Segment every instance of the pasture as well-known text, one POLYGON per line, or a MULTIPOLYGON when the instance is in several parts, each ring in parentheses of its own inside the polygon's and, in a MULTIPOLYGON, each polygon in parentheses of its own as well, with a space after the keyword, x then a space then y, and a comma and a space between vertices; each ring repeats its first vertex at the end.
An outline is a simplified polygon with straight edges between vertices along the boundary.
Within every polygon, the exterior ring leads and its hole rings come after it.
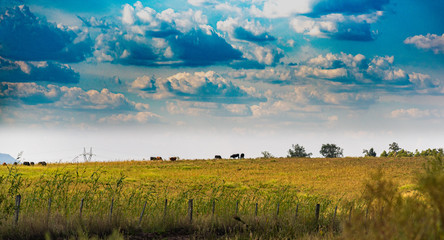
MULTIPOLYGON (((347 226, 354 217, 360 222, 364 211, 367 216, 389 214, 387 207, 384 213, 378 213, 380 206, 373 209, 370 205, 378 200, 377 192, 368 198, 366 189, 372 180, 378 186, 385 181, 395 186, 389 194, 398 194, 403 198, 417 199, 421 203, 424 197, 418 193, 418 181, 428 159, 418 158, 304 158, 212 160, 147 161, 99 162, 75 164, 49 164, 45 166, 1 166, 0 171, 2 187, 0 193, 0 234, 2 238, 39 238, 43 236, 67 238, 72 237, 82 238, 115 236, 125 238, 139 237, 156 238, 174 237, 205 238, 231 237, 236 238, 281 238, 290 237, 325 238, 341 238, 343 234, 350 234, 359 230, 347 226), (20 209, 17 214, 16 195, 21 195, 20 209), (189 199, 193 199, 192 221, 190 217, 189 199), (320 217, 315 216, 316 204, 320 204, 320 217), (369 179, 372 173, 377 179, 369 179)), ((436 214, 426 209, 427 214, 436 214)))

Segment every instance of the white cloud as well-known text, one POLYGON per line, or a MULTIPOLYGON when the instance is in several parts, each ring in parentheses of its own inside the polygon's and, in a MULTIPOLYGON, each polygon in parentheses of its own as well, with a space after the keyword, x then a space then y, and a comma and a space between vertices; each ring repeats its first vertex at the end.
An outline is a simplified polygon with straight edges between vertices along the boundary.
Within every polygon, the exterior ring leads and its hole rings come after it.
POLYGON ((186 101, 222 103, 235 103, 255 101, 261 101, 259 94, 256 93, 253 87, 238 86, 213 71, 208 71, 206 72, 193 72, 195 73, 184 72, 178 73, 166 78, 161 78, 154 80, 145 76, 137 78, 131 85, 135 91, 139 93, 140 96, 158 99, 169 98, 174 98, 186 101))
POLYGON ((376 22, 383 14, 382 10, 367 14, 353 15, 347 15, 339 13, 334 13, 315 18, 304 16, 295 16, 290 21, 290 25, 296 33, 322 38, 335 38, 345 40, 357 40, 364 41, 373 40, 377 33, 377 32, 370 32, 369 24, 376 22))
POLYGON ((412 44, 421 49, 431 50, 436 54, 444 54, 444 34, 441 35, 431 34, 430 33, 425 36, 421 35, 417 35, 412 37, 409 37, 403 41, 406 44, 412 44))
POLYGON ((444 117, 444 112, 439 110, 429 110, 427 109, 423 110, 416 108, 410 108, 408 109, 398 109, 391 112, 390 117, 395 118, 425 118, 429 117, 440 118, 444 117))
POLYGON ((258 9, 254 4, 250 10, 253 15, 257 17, 276 18, 282 18, 289 17, 295 14, 303 14, 308 13, 312 10, 312 6, 315 1, 313 0, 300 0, 296 1, 292 0, 268 0, 264 2, 262 10, 258 9))
POLYGON ((261 70, 245 70, 231 71, 227 74, 231 77, 234 78, 244 79, 250 81, 261 81, 277 83, 284 83, 293 80, 294 75, 294 71, 290 71, 289 69, 280 69, 271 67, 261 70))
POLYGON ((162 118, 158 115, 150 112, 139 112, 135 114, 117 114, 105 117, 99 119, 99 123, 109 123, 113 124, 128 123, 140 123, 138 124, 157 122, 162 118))
POLYGON ((68 87, 64 86, 60 87, 53 85, 42 86, 35 83, 0 83, 0 97, 7 99, 19 99, 28 104, 48 104, 52 107, 83 110, 106 110, 139 111, 143 111, 149 108, 148 104, 135 102, 128 99, 121 93, 112 93, 107 89, 103 89, 99 91, 95 90, 90 90, 86 91, 77 87, 68 87))
POLYGON ((254 35, 259 35, 264 33, 268 30, 270 30, 271 29, 267 29, 260 24, 260 22, 253 20, 250 21, 246 19, 242 19, 238 17, 236 18, 229 17, 226 20, 217 22, 217 29, 221 31, 223 31, 229 33, 232 38, 235 38, 235 33, 236 28, 242 27, 244 29, 250 32, 254 35))

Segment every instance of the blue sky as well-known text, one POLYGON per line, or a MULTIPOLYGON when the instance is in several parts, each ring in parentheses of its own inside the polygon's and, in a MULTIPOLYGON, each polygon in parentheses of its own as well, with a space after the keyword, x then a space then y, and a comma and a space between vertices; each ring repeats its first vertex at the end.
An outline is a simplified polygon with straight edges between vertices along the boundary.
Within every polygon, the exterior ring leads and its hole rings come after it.
POLYGON ((444 6, 441 1, 391 0, 259 0, 225 1, 212 0, 164 1, 95 1, 18 0, 0 2, 0 151, 14 155, 23 149, 25 158, 52 161, 70 161, 86 147, 93 147, 99 160, 179 156, 185 158, 210 158, 217 154, 224 156, 243 151, 249 157, 257 157, 266 150, 277 156, 284 156, 292 144, 300 144, 317 157, 322 143, 335 143, 344 148, 344 155, 361 156, 363 150, 372 147, 379 153, 395 141, 408 150, 443 147, 444 117, 444 6))

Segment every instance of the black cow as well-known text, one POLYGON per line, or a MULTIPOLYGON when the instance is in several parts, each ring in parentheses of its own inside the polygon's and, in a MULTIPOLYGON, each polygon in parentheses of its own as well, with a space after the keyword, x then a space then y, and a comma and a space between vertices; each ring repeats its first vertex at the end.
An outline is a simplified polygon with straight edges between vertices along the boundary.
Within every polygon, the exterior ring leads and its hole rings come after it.
POLYGON ((45 166, 48 164, 44 161, 41 162, 38 162, 38 165, 45 166))
POLYGON ((234 159, 239 158, 239 154, 233 154, 229 157, 234 159))
POLYGON ((241 159, 244 159, 245 156, 244 153, 241 153, 240 156, 241 159))
POLYGON ((177 157, 170 157, 169 160, 171 161, 175 161, 179 158, 177 157))
POLYGON ((34 162, 30 162, 30 165, 33 166, 36 164, 34 162))
POLYGON ((22 163, 24 164, 22 165, 29 166, 30 166, 30 163, 26 161, 22 163))
POLYGON ((215 157, 213 158, 217 159, 221 159, 223 158, 219 155, 215 155, 215 157))
POLYGON ((156 160, 156 157, 150 157, 150 160, 156 160))

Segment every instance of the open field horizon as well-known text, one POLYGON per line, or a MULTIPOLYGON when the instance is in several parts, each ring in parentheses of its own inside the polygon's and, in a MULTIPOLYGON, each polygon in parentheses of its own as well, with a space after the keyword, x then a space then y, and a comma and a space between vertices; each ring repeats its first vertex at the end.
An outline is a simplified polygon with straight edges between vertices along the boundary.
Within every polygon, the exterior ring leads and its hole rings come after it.
MULTIPOLYGON (((360 194, 363 186, 372 174, 381 169, 387 177, 393 180, 405 190, 408 191, 413 189, 412 183, 426 162, 426 158, 418 157, 400 158, 359 157, 355 158, 348 157, 344 158, 302 158, 234 159, 210 160, 206 159, 170 161, 155 161, 141 160, 102 162, 49 164, 48 166, 19 166, 18 170, 27 181, 31 182, 45 175, 50 175, 56 173, 82 171, 81 178, 89 178, 92 173, 100 172, 102 182, 113 176, 124 176, 124 182, 129 185, 136 184, 156 183, 160 187, 177 188, 177 185, 193 187, 203 185, 210 182, 236 190, 244 190, 276 188, 284 186, 300 194, 318 195, 336 199, 353 199, 360 194)), ((4 174, 8 171, 4 167, 0 169, 0 174, 4 174)))

